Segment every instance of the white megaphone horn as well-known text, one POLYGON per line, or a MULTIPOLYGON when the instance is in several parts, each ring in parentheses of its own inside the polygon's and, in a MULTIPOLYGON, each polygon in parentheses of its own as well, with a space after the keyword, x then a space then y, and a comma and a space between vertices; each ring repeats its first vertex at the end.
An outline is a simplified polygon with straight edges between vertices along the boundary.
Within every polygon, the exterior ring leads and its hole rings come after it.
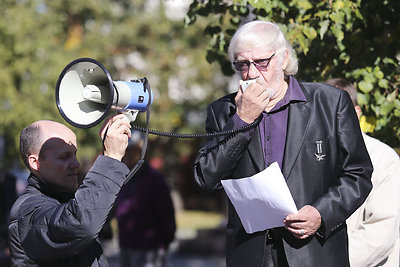
POLYGON ((72 125, 79 128, 89 128, 98 124, 107 116, 108 112, 112 109, 125 114, 131 122, 135 120, 138 112, 147 110, 152 103, 153 99, 151 89, 146 78, 141 79, 129 82, 123 81, 113 81, 109 72, 100 62, 90 58, 80 58, 73 61, 66 66, 61 73, 58 79, 56 87, 56 102, 59 112, 66 121, 72 125))

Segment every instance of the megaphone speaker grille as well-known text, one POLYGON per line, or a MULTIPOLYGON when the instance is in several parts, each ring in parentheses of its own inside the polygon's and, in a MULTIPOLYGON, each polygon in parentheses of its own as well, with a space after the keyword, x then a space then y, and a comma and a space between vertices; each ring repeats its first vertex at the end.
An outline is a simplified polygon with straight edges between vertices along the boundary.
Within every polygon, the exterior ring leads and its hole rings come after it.
POLYGON ((93 59, 87 58, 80 58, 67 65, 61 73, 57 82, 56 89, 56 101, 59 112, 66 121, 72 125, 79 128, 87 128, 95 126, 104 119, 111 108, 114 96, 114 87, 112 79, 106 68, 99 62, 93 59), (86 87, 93 87, 98 89, 100 97, 98 101, 89 100, 85 98, 83 93, 86 87))

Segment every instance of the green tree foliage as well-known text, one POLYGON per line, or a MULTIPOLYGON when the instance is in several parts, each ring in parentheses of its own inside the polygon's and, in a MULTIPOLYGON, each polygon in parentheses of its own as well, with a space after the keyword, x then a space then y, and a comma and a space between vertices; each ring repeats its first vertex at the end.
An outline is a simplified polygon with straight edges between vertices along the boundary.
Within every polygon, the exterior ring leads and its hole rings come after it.
MULTIPOLYGON (((19 158, 18 151, 19 134, 22 128, 36 120, 49 119, 66 123, 57 110, 55 99, 55 87, 59 74, 68 63, 80 57, 94 58, 102 63, 110 72, 114 80, 128 80, 147 77, 154 93, 150 122, 150 127, 154 129, 183 133, 191 133, 202 132, 204 128, 204 115, 206 104, 224 93, 215 88, 226 88, 227 79, 221 74, 217 65, 210 65, 206 60, 206 43, 201 32, 204 24, 185 29, 182 17, 178 20, 167 19, 167 2, 160 0, 137 1, 121 0, 88 0, 84 1, 72 0, 1 0, 0 18, 0 89, 0 136, 5 141, 4 154, 1 160, 2 166, 9 168, 15 165, 19 158)), ((180 172, 179 165, 194 153, 200 140, 180 140, 151 136, 147 156, 161 158, 164 162, 164 170, 168 177, 175 177, 180 172)), ((101 149, 98 132, 101 125, 88 129, 78 129, 70 126, 77 134, 79 147, 78 156, 81 160, 86 159, 92 160, 101 149)), ((143 125, 145 120, 144 114, 140 114, 134 124, 143 125)))
POLYGON ((400 102, 399 98, 400 70, 399 65, 400 53, 400 2, 396 0, 370 1, 364 0, 324 0, 320 1, 304 0, 242 0, 224 1, 211 0, 207 1, 193 1, 185 19, 186 26, 196 24, 206 18, 208 24, 205 28, 205 32, 210 38, 207 57, 208 62, 218 61, 225 75, 232 75, 232 71, 226 53, 229 42, 234 32, 242 23, 256 19, 266 20, 277 22, 297 51, 300 60, 298 78, 304 80, 321 82, 334 77, 339 77, 347 79, 355 84, 359 90, 359 101, 365 116, 362 121, 362 126, 370 126, 369 130, 377 137, 392 146, 400 147, 400 102))

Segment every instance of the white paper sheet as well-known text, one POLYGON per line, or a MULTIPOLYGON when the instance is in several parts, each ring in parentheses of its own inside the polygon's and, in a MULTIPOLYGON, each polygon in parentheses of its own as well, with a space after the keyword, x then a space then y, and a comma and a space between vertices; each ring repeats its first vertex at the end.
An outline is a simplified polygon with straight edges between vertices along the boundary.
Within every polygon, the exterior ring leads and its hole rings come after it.
POLYGON ((221 180, 226 193, 236 210, 247 233, 252 233, 276 227, 284 226, 283 221, 288 214, 296 214, 298 211, 287 185, 279 166, 277 162, 273 162, 269 167, 253 176, 239 179, 221 180))

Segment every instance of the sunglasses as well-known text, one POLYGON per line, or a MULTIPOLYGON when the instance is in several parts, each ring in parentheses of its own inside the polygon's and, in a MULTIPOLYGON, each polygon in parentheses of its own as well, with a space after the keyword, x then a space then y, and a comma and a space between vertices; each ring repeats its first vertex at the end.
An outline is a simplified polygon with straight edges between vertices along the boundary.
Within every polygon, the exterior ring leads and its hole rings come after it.
POLYGON ((264 71, 267 70, 268 64, 269 66, 270 61, 275 54, 275 52, 271 57, 263 59, 259 59, 254 61, 235 61, 233 62, 234 66, 237 71, 248 71, 250 67, 250 64, 253 63, 256 68, 260 71, 264 71))

